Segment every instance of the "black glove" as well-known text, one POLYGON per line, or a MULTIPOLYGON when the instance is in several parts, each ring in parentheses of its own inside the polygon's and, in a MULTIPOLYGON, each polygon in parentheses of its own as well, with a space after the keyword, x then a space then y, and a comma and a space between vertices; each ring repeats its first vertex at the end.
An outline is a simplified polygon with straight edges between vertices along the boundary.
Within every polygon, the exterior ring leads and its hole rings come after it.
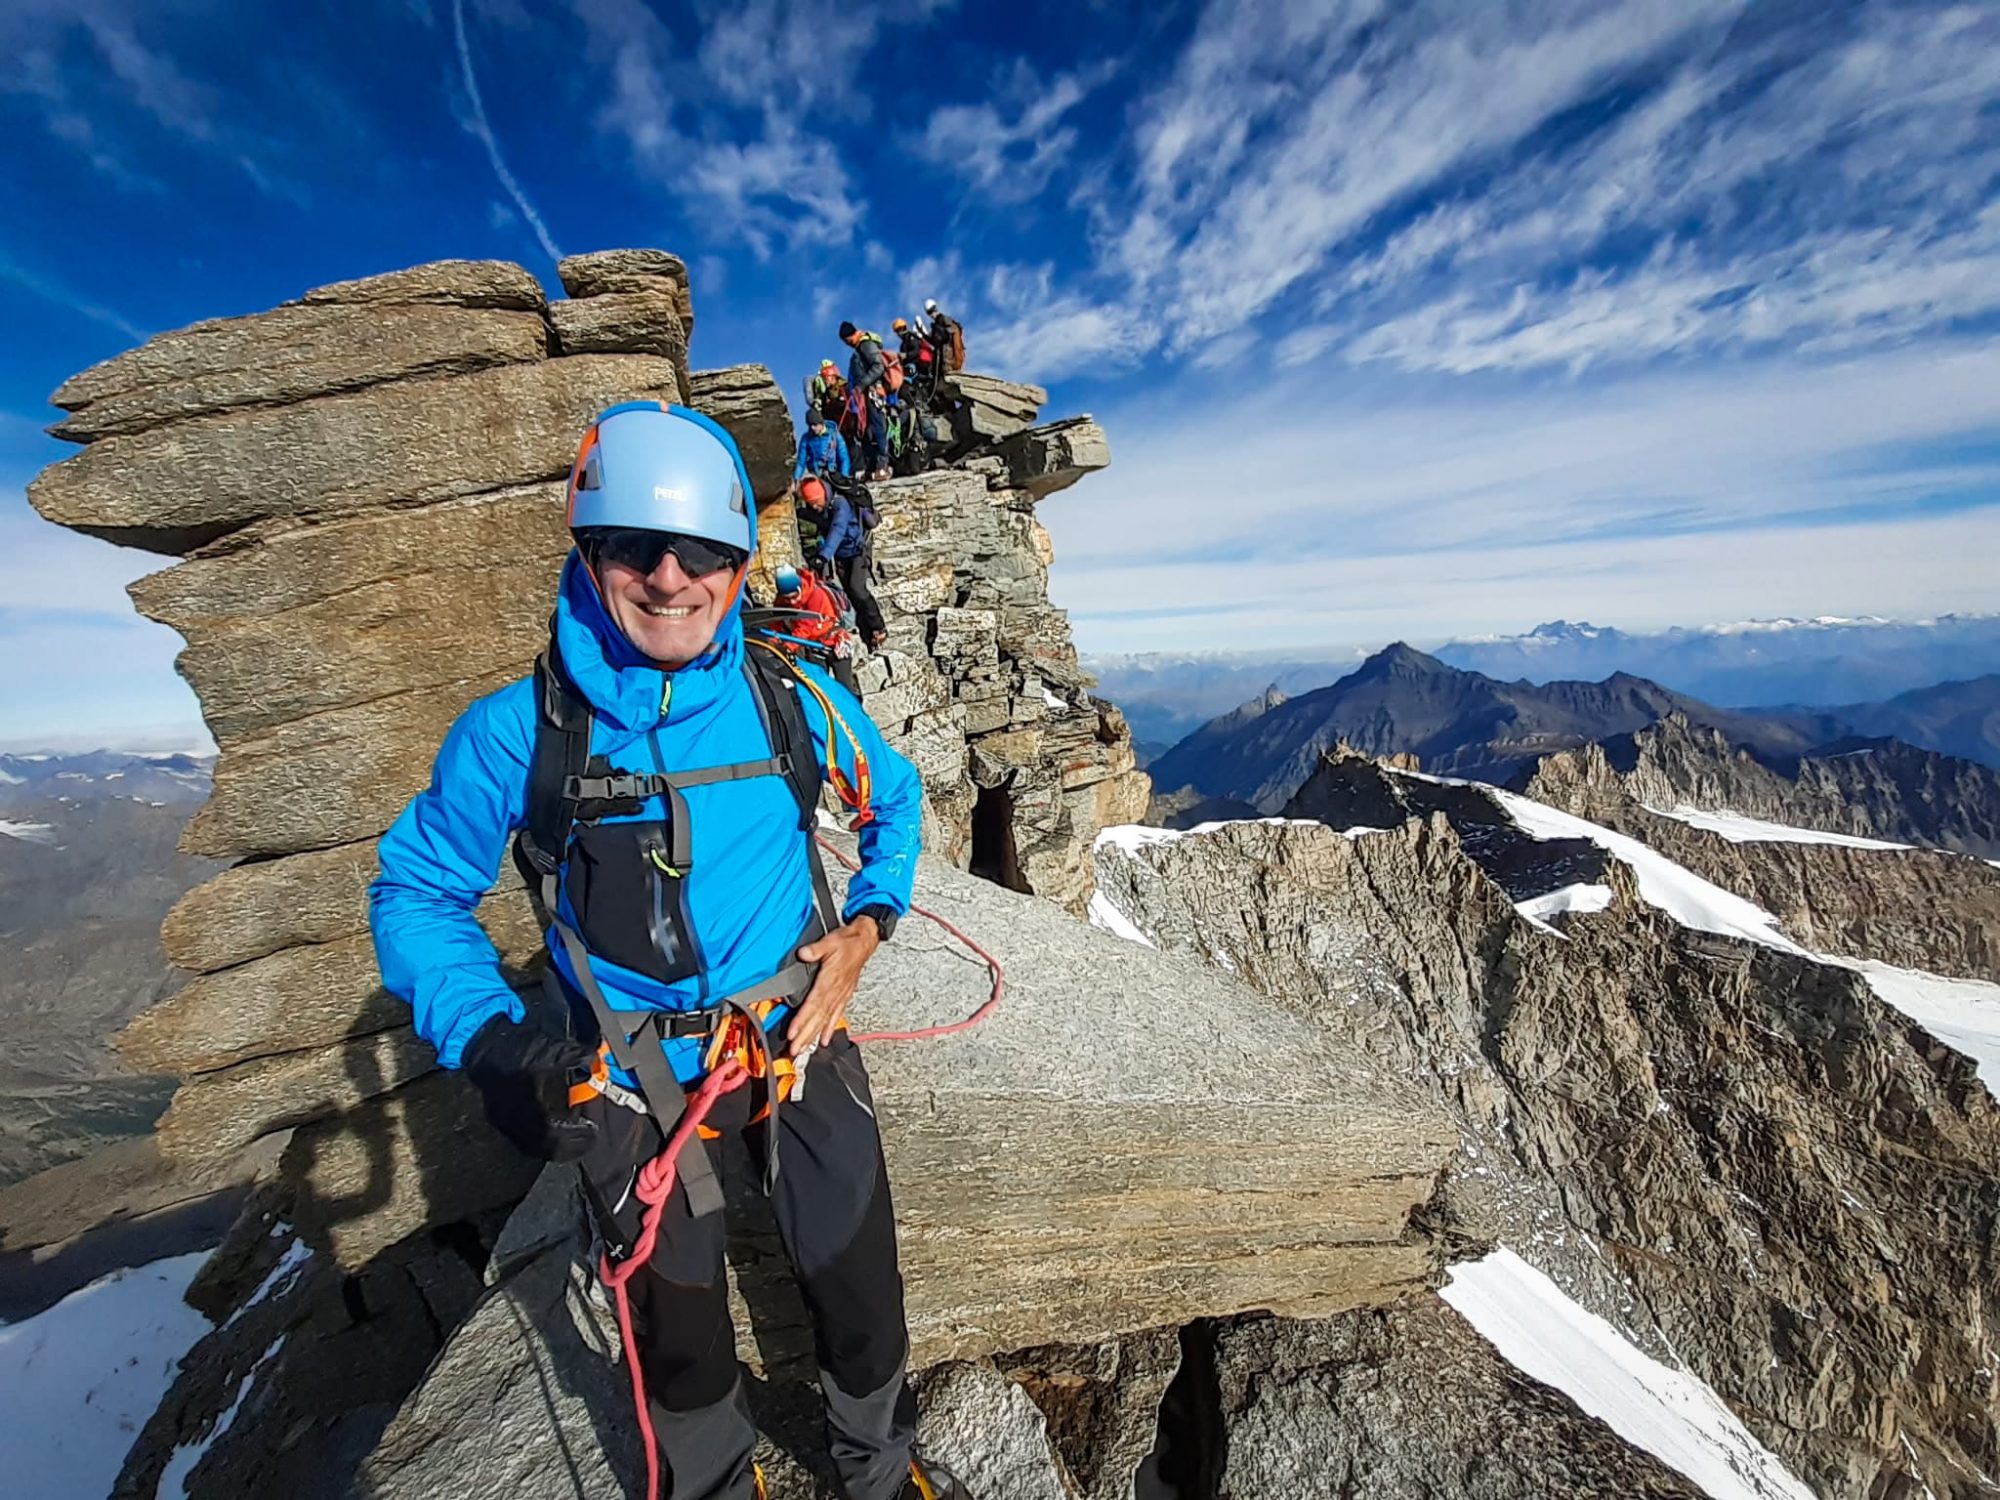
POLYGON ((570 1111, 567 1096, 572 1077, 592 1066, 593 1052, 577 1041, 516 1022, 503 1013, 483 1025, 465 1047, 461 1059, 463 1070, 480 1091, 488 1121, 524 1154, 550 1161, 574 1161, 586 1154, 597 1140, 596 1121, 570 1111))

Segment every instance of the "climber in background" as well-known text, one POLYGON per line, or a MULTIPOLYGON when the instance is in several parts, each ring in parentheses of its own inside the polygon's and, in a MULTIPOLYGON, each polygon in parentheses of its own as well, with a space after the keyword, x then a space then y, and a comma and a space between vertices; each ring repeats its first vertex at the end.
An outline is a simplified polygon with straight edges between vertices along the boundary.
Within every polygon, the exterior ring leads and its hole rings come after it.
POLYGON ((832 359, 824 359, 814 376, 807 382, 806 395, 808 409, 818 411, 828 422, 835 423, 839 421, 847 401, 847 386, 832 359))
POLYGON ((905 395, 921 410, 928 409, 934 400, 937 374, 936 350, 921 324, 914 325, 908 320, 898 317, 891 326, 899 338, 901 358, 907 374, 910 391, 905 395))
POLYGON ((757 536, 751 482, 733 438, 707 416, 656 401, 611 407, 587 429, 568 484, 567 521, 576 545, 561 571, 547 652, 534 673, 474 702, 448 731, 428 782, 380 841, 369 914, 384 986, 410 1003, 417 1032, 479 1091, 492 1124, 528 1155, 575 1162, 636 1331, 628 1354, 675 1500, 762 1500, 754 1420, 736 1357, 724 1260, 723 1136, 748 1137, 811 1320, 833 1464, 848 1500, 958 1500, 964 1488, 914 1451, 916 1404, 907 1379, 908 1335, 888 1180, 865 1068, 843 1020, 860 975, 908 907, 919 847, 921 790, 914 767, 884 741, 859 703, 816 668, 745 638, 742 595, 757 536), (475 915, 510 839, 544 922, 551 957, 541 999, 517 994, 475 915), (825 778, 869 786, 858 872, 836 907, 811 833, 825 778), (661 1153, 696 1086, 728 1058, 751 1080, 712 1099, 707 1131, 680 1153, 672 1194, 649 1201, 639 1172, 661 1153), (630 1261, 647 1212, 659 1215, 649 1259, 630 1261))
POLYGON ((924 305, 926 315, 930 321, 927 337, 934 351, 936 372, 939 376, 963 370, 965 362, 965 346, 963 326, 943 312, 934 299, 927 299, 924 305))
POLYGON ((807 508, 820 540, 812 565, 825 577, 838 581, 854 607, 863 637, 871 648, 879 649, 887 637, 885 623, 870 580, 872 561, 871 535, 875 516, 871 498, 863 487, 850 481, 839 483, 825 476, 809 476, 799 484, 799 498, 807 508))
POLYGON ((825 415, 816 408, 807 412, 805 435, 799 441, 794 477, 795 485, 809 474, 849 476, 852 471, 846 442, 839 432, 829 427, 825 415))
POLYGON ((851 611, 844 595, 812 570, 802 571, 788 566, 778 569, 774 578, 776 597, 772 627, 789 648, 793 641, 801 643, 811 652, 825 655, 837 680, 851 692, 860 695, 853 668, 853 640, 851 611))
POLYGON ((842 425, 861 441, 862 467, 869 478, 879 480, 891 477, 887 465, 886 390, 889 368, 880 338, 844 320, 839 327, 839 338, 852 350, 847 377, 847 419, 842 425))

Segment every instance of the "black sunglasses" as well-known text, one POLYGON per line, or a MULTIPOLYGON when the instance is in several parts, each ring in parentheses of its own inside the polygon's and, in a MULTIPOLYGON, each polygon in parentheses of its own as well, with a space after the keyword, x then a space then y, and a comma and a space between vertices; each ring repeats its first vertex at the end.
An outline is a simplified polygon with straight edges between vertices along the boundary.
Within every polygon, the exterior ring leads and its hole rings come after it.
POLYGON ((701 578, 725 569, 739 568, 748 560, 745 551, 690 535, 639 528, 593 528, 580 538, 594 566, 614 563, 646 575, 654 571, 668 552, 674 555, 682 571, 691 578, 701 578))

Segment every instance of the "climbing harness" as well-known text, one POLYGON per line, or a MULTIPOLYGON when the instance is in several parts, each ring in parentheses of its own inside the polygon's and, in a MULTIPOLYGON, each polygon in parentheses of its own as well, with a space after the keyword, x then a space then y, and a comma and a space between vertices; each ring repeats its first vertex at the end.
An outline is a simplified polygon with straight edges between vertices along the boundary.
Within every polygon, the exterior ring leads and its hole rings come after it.
MULTIPOLYGON (((647 1462, 647 1500, 659 1500, 659 1459, 631 1317, 627 1285, 654 1253, 661 1214, 676 1185, 682 1149, 704 1129, 704 1121, 722 1096, 749 1082, 753 1075, 734 1057, 725 1057, 689 1095, 687 1105, 662 1150, 639 1170, 632 1192, 642 1207, 640 1231, 624 1258, 614 1261, 608 1251, 600 1258, 599 1274, 613 1296, 647 1462)), ((946 931, 986 965, 991 979, 989 998, 962 1021, 910 1030, 850 1034, 855 1043, 931 1040, 960 1033, 979 1025, 997 1009, 1003 996, 1004 974, 1000 962, 946 918, 914 903, 910 910, 946 931)), ((853 871, 860 869, 858 863, 815 834, 815 842, 853 871)), ((926 1476, 914 1464, 911 1473, 921 1495, 938 1500, 926 1476)), ((705 1150, 697 1149, 689 1161, 714 1180, 705 1150)))
MULTIPOLYGON (((694 862, 685 789, 769 775, 784 776, 797 799, 814 890, 814 940, 838 926, 821 850, 858 872, 859 865, 815 832, 822 778, 799 693, 810 693, 826 715, 828 780, 860 829, 872 821, 872 777, 860 741, 825 691, 799 671, 779 644, 746 635, 745 665, 774 751, 768 758, 686 771, 624 772, 589 754, 593 711, 565 673, 553 634, 536 667, 537 732, 529 770, 526 812, 514 853, 542 919, 562 948, 577 987, 597 1018, 602 1040, 588 1079, 571 1088, 572 1105, 598 1094, 632 1109, 649 1106, 666 1139, 662 1150, 639 1169, 631 1191, 641 1207, 640 1230, 622 1258, 603 1253, 598 1271, 613 1296, 646 1457, 648 1500, 660 1500, 660 1463, 632 1321, 627 1285, 654 1253, 663 1209, 678 1184, 694 1217, 723 1209, 722 1188, 704 1148, 682 1157, 689 1142, 719 1135, 704 1123, 720 1098, 758 1078, 767 1079, 766 1100, 752 1121, 768 1119, 764 1187, 770 1192, 778 1172, 777 1108, 800 1091, 812 1046, 793 1057, 777 1056, 764 1025, 775 1009, 802 1001, 816 977, 816 966, 797 959, 759 983, 687 1012, 613 1009, 591 969, 587 912, 574 925, 562 914, 562 880, 572 841, 589 828, 634 829, 657 891, 680 887, 694 862), (705 1076, 693 1090, 682 1090, 662 1050, 669 1039, 706 1037, 705 1076), (665 797, 670 815, 665 844, 647 838, 648 825, 599 820, 637 814, 655 797, 665 797), (609 1074, 612 1061, 638 1082, 640 1099, 609 1074), (853 778, 840 770, 840 737, 849 744, 853 778), (676 1118, 666 1114, 676 1096, 685 1100, 676 1118)), ((988 999, 961 1022, 921 1028, 850 1035, 856 1043, 924 1040, 965 1032, 990 1016, 1003 998, 1003 971, 992 955, 940 915, 914 904, 910 910, 940 927, 985 964, 992 980, 988 999)), ((569 1003, 552 962, 543 977, 553 999, 569 1003)), ((913 1463, 910 1476, 926 1500, 936 1500, 927 1476, 913 1463)), ((661 909, 651 935, 657 949, 672 926, 661 909)))

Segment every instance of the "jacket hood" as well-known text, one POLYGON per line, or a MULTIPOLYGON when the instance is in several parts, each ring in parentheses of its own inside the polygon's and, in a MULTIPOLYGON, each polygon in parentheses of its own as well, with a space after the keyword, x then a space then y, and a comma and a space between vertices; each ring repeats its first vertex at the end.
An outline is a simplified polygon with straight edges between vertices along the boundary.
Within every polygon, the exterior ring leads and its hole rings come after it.
POLYGON ((574 549, 563 566, 553 622, 553 637, 569 677, 605 723, 633 737, 665 724, 683 721, 712 706, 740 675, 745 647, 741 620, 744 592, 740 588, 718 626, 715 640, 701 656, 669 671, 642 654, 613 622, 596 583, 574 549))

